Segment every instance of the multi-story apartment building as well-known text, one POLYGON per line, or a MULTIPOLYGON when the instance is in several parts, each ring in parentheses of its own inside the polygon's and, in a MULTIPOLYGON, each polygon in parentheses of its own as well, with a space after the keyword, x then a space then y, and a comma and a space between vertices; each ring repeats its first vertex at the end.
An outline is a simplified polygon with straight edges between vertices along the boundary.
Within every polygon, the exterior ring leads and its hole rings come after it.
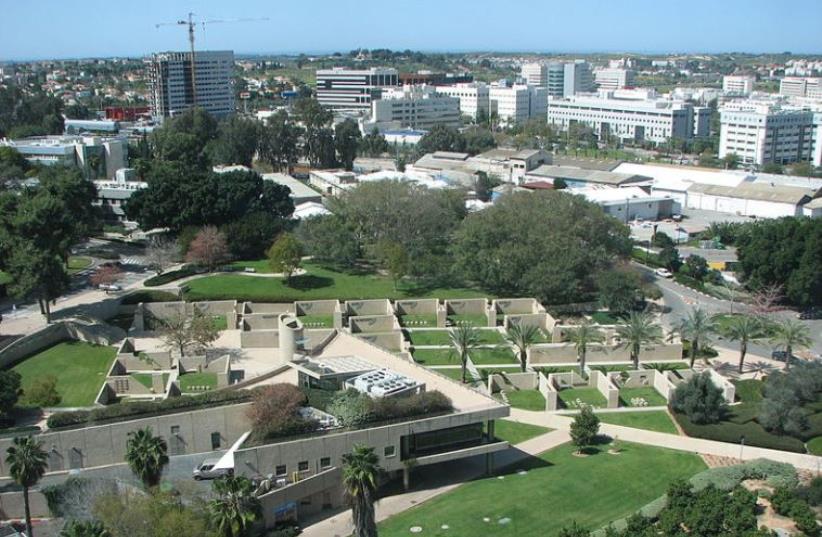
POLYGON ((420 71, 413 73, 400 73, 398 81, 399 85, 422 85, 422 84, 439 86, 442 85, 452 85, 456 84, 469 83, 473 82, 473 75, 466 73, 436 73, 429 71, 420 71))
POLYGON ((548 69, 546 64, 541 62, 536 62, 534 63, 526 63, 521 66, 521 76, 524 80, 526 84, 538 87, 548 87, 548 69))
POLYGON ((813 99, 822 99, 822 78, 804 77, 785 77, 780 82, 780 94, 784 96, 793 97, 807 97, 813 99))
POLYGON ((439 94, 435 87, 424 86, 406 86, 383 91, 381 99, 372 101, 371 119, 363 123, 363 131, 368 132, 375 127, 380 131, 405 128, 429 130, 435 126, 440 125, 455 127, 461 126, 460 98, 439 94))
POLYGON ((316 71, 316 92, 317 100, 324 106, 334 109, 370 109, 372 101, 380 98, 383 90, 397 86, 399 78, 398 71, 393 68, 374 68, 357 70, 337 67, 332 69, 321 69, 316 71))
POLYGON ((548 95, 547 88, 524 85, 515 85, 511 87, 505 87, 491 86, 489 93, 492 114, 495 111, 500 122, 510 125, 524 122, 533 117, 544 117, 547 109, 548 95))
POLYGON ((723 92, 727 94, 734 95, 745 96, 749 95, 753 92, 756 79, 753 75, 727 75, 723 77, 723 92))
POLYGON ((563 96, 567 97, 575 95, 578 93, 584 93, 594 91, 595 87, 594 81, 590 65, 581 59, 574 62, 564 64, 563 96))
POLYGON ((633 70, 618 68, 601 68, 594 72, 596 86, 601 90, 616 90, 630 87, 634 85, 635 74, 633 70))
POLYGON ((480 116, 490 114, 489 86, 481 82, 475 82, 468 84, 459 84, 452 86, 440 86, 436 89, 438 94, 458 98, 461 115, 470 117, 475 120, 480 116))
POLYGON ((743 164, 762 165, 769 163, 787 164, 794 162, 812 160, 814 121, 814 113, 809 110, 767 102, 758 102, 748 100, 727 102, 720 110, 720 132, 719 157, 723 158, 729 154, 736 154, 743 164))
POLYGON ((197 51, 194 56, 194 83, 192 83, 191 52, 167 52, 153 54, 146 62, 151 86, 150 96, 152 115, 159 118, 173 116, 193 107, 196 99, 196 106, 218 117, 232 114, 235 110, 234 92, 232 81, 234 62, 234 51, 197 51))
POLYGON ((548 122, 566 129, 573 123, 582 123, 590 126, 598 136, 613 135, 625 140, 646 141, 661 143, 671 138, 690 139, 697 135, 702 136, 707 135, 709 111, 697 110, 692 104, 682 101, 674 101, 657 98, 648 93, 625 91, 603 91, 596 95, 579 95, 564 99, 549 99, 548 112, 548 122))

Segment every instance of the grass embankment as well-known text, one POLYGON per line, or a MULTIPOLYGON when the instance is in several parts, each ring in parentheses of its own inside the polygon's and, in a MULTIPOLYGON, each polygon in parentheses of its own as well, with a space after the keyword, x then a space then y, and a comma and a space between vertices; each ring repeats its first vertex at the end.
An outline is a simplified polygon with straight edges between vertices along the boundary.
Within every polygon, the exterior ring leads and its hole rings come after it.
POLYGON ((609 424, 671 434, 678 434, 677 429, 672 419, 663 409, 659 411, 643 411, 604 413, 597 414, 601 422, 609 424))

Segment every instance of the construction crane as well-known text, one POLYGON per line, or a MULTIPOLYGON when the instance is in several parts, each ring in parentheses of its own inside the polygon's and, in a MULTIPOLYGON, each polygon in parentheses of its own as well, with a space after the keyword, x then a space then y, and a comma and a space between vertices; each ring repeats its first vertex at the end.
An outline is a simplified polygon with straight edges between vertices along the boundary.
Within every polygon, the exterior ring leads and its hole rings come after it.
POLYGON ((155 24, 155 28, 159 28, 163 26, 176 26, 180 25, 188 27, 188 35, 190 47, 190 60, 191 76, 192 98, 192 107, 196 107, 197 101, 196 87, 195 46, 195 28, 199 23, 204 30, 206 24, 243 22, 266 21, 270 18, 247 18, 218 20, 194 21, 195 13, 189 12, 186 19, 180 20, 176 22, 160 23, 155 24))

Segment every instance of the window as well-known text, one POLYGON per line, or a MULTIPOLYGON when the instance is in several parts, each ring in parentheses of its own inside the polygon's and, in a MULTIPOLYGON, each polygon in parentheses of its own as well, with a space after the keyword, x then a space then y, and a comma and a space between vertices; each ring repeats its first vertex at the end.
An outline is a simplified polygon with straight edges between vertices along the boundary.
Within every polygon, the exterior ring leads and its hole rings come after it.
POLYGON ((279 477, 287 475, 287 469, 286 465, 277 465, 275 469, 275 476, 279 477))
POLYGON ((220 448, 221 446, 221 436, 219 432, 214 432, 212 433, 211 434, 211 442, 212 450, 216 450, 220 448))
POLYGON ((308 461, 300 461, 298 464, 298 470, 299 472, 303 472, 308 471, 309 467, 308 461))
POLYGON ((384 456, 387 458, 394 457, 396 454, 396 448, 393 444, 384 448, 384 456))
POLYGON ((178 426, 171 426, 170 431, 171 431, 171 435, 174 436, 179 435, 180 429, 180 427, 178 426))
POLYGON ((330 467, 331 465, 331 458, 329 457, 322 457, 320 460, 320 467, 324 469, 330 467))

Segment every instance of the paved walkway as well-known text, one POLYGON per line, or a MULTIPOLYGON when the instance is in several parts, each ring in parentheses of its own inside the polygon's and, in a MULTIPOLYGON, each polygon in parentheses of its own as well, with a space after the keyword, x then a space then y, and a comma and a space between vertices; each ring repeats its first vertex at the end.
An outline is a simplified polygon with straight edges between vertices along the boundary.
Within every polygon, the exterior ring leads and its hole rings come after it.
MULTIPOLYGON (((617 436, 622 440, 695 453, 749 460, 760 458, 766 458, 776 461, 789 463, 799 468, 819 471, 822 466, 822 457, 804 454, 734 444, 723 442, 649 431, 603 423, 600 427, 601 432, 613 437, 617 436)), ((512 408, 509 420, 549 427, 567 431, 573 419, 572 417, 541 412, 527 411, 512 408)))
MULTIPOLYGON (((415 485, 422 488, 384 498, 375 503, 375 515, 378 522, 390 517, 454 489, 468 481, 482 477, 485 473, 484 456, 480 456, 470 463, 466 464, 467 460, 450 466, 446 480, 439 476, 415 485)), ((509 465, 530 456, 536 455, 569 441, 570 437, 566 430, 555 430, 519 444, 508 450, 495 454, 495 466, 500 467, 509 465)), ((353 530, 350 510, 346 509, 333 516, 305 527, 301 535, 309 537, 346 537, 352 534, 353 530)), ((415 470, 419 473, 425 467, 415 470)))

